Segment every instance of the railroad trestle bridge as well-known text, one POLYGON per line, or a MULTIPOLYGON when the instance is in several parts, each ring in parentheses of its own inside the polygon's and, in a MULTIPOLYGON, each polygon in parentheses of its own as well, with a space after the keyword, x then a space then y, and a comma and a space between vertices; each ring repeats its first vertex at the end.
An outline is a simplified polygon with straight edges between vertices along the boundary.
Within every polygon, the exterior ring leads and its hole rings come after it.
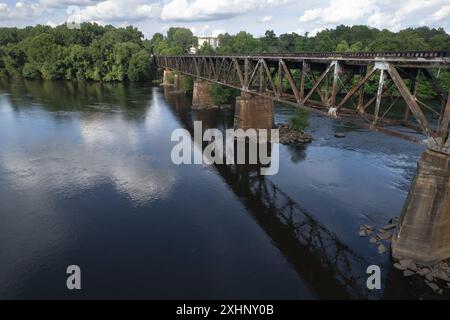
MULTIPOLYGON (((413 51, 407 52, 364 52, 342 53, 326 52, 316 53, 235 55, 199 55, 153 56, 156 66, 181 76, 187 75, 195 78, 193 104, 210 103, 207 90, 208 82, 239 89, 242 93, 236 107, 236 117, 249 123, 250 127, 258 126, 251 119, 272 112, 271 101, 278 101, 340 119, 352 122, 405 139, 421 143, 426 138, 428 149, 419 161, 417 173, 408 196, 393 242, 393 255, 400 258, 411 258, 420 262, 429 263, 450 257, 450 141, 449 134, 450 112, 450 95, 440 83, 439 74, 450 68, 450 53, 446 51, 413 51), (417 95, 418 86, 425 86, 431 89, 439 99, 438 105, 429 105, 417 95)), ((264 116, 265 121, 273 121, 273 116, 264 116)))

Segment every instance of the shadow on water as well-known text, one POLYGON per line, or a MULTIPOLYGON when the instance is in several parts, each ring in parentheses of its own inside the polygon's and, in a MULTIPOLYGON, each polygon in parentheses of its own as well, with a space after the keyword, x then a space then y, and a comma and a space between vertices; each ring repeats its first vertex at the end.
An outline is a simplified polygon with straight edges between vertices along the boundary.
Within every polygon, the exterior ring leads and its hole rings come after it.
MULTIPOLYGON (((392 267, 392 261, 383 267, 384 290, 368 290, 366 284, 367 277, 366 268, 374 262, 356 253, 352 248, 341 241, 336 234, 315 219, 314 215, 293 199, 268 178, 259 174, 260 167, 256 165, 214 165, 215 169, 258 224, 272 240, 275 245, 283 254, 299 275, 320 299, 350 298, 367 299, 396 299, 439 298, 427 290, 422 282, 412 281, 407 281, 399 271, 392 267)), ((190 97, 181 94, 171 93, 168 88, 164 88, 164 95, 174 114, 188 131, 193 135, 193 121, 201 119, 203 123, 203 129, 213 128, 224 129, 233 127, 233 112, 223 113, 209 110, 201 111, 192 111, 190 107, 190 97)), ((300 163, 306 159, 306 146, 286 146, 293 163, 300 163)), ((333 123, 330 130, 337 131, 344 131, 349 134, 358 132, 358 128, 345 124, 333 123)))

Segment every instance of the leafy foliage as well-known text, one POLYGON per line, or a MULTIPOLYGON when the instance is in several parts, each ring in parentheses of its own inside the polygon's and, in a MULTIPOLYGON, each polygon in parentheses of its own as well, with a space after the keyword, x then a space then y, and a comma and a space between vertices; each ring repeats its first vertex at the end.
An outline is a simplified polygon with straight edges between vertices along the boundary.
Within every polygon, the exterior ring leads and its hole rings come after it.
POLYGON ((290 119, 289 121, 291 126, 295 129, 301 131, 308 127, 309 112, 307 110, 298 108, 290 119))
POLYGON ((9 77, 23 77, 33 79, 67 79, 109 81, 139 81, 151 79, 151 57, 149 52, 146 48, 142 33, 131 26, 124 28, 116 28, 112 26, 100 26, 96 24, 84 23, 80 29, 70 29, 63 25, 54 28, 47 26, 38 25, 34 27, 18 28, 0 28, 0 76, 9 77))
POLYGON ((193 77, 189 76, 183 76, 182 79, 182 87, 185 93, 191 93, 193 90, 194 81, 193 77))
POLYGON ((152 38, 149 42, 150 49, 154 54, 165 55, 175 55, 188 53, 191 48, 197 45, 197 37, 194 36, 191 30, 184 28, 177 28, 173 27, 168 30, 166 37, 159 33, 154 34, 152 38))
POLYGON ((209 86, 209 91, 213 98, 213 100, 214 104, 219 106, 231 103, 234 98, 239 94, 239 91, 235 89, 216 84, 213 84, 209 86))

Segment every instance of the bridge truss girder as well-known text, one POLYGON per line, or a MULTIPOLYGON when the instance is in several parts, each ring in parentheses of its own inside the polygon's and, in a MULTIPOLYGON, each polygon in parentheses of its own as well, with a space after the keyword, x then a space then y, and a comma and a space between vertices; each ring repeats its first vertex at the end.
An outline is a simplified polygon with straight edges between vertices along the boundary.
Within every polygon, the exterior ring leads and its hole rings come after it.
POLYGON ((244 92, 269 98, 326 115, 357 122, 372 129, 382 131, 411 141, 422 142, 418 138, 405 132, 405 128, 425 134, 431 149, 450 154, 450 140, 448 136, 450 117, 450 96, 440 85, 433 69, 448 68, 450 65, 447 60, 405 59, 385 59, 381 57, 368 60, 333 58, 310 58, 300 59, 288 56, 273 57, 257 56, 207 56, 186 55, 182 56, 155 56, 157 67, 170 69, 200 79, 238 89, 244 92), (428 106, 417 98, 415 90, 419 81, 428 82, 442 102, 439 109, 428 106), (404 100, 404 110, 401 119, 392 109, 398 99, 404 100), (370 81, 378 81, 378 91, 374 94, 368 94, 365 85, 370 81), (395 101, 386 109, 381 102, 388 95, 392 99, 395 93, 395 101))

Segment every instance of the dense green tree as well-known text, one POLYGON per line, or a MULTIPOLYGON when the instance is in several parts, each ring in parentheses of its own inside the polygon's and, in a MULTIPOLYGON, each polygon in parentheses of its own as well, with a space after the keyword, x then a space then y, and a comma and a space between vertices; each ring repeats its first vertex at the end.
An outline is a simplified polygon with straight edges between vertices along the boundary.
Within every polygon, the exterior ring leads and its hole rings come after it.
POLYGON ((208 43, 206 42, 198 49, 197 53, 200 54, 204 54, 206 55, 210 54, 214 54, 215 53, 215 49, 208 43))
POLYGON ((262 46, 264 52, 272 53, 273 52, 278 52, 279 48, 279 40, 274 31, 272 30, 268 30, 265 32, 265 36, 261 38, 261 42, 262 46))
POLYGON ((190 48, 194 47, 197 43, 197 38, 193 34, 191 30, 184 28, 170 28, 167 34, 167 38, 169 46, 179 49, 183 53, 189 52, 190 48))
POLYGON ((348 52, 350 49, 349 45, 346 40, 343 40, 337 45, 336 50, 338 52, 348 52))
POLYGON ((143 34, 134 27, 118 28, 109 25, 105 26, 89 23, 83 23, 79 29, 70 29, 65 25, 54 27, 39 25, 22 29, 12 28, 0 28, 0 76, 51 79, 69 79, 105 81, 121 81, 128 80, 137 81, 150 79, 151 74, 150 61, 150 44, 143 41, 143 34), (139 63, 139 58, 146 59, 139 63))
POLYGON ((132 81, 140 81, 149 80, 150 78, 149 70, 151 69, 151 59, 150 55, 147 51, 143 49, 133 54, 130 60, 128 70, 128 79, 132 81))

